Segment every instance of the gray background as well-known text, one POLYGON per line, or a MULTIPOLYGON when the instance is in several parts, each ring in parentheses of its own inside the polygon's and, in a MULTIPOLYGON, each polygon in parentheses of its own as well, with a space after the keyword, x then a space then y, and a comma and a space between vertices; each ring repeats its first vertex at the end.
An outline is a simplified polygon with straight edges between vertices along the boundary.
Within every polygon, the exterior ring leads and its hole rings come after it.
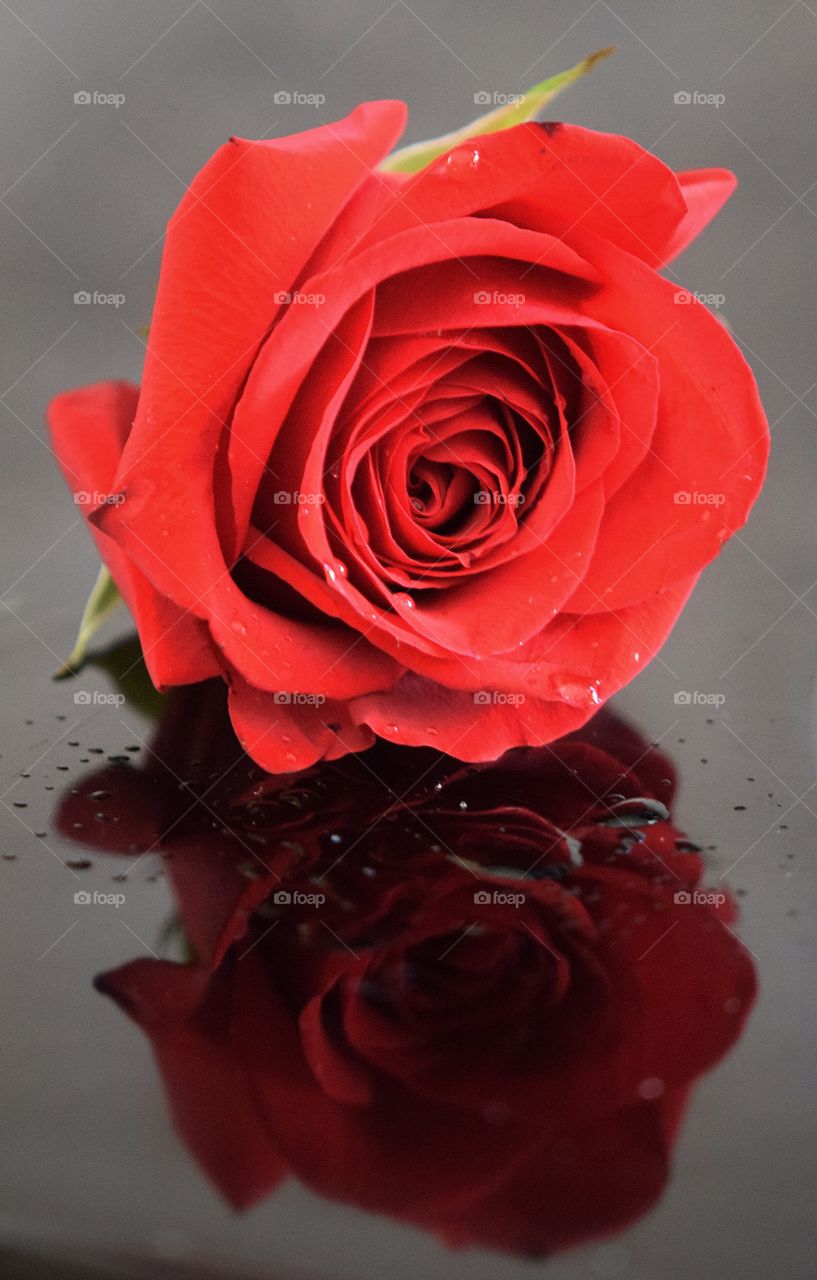
MULTIPOLYGON (((814 1274, 815 837, 817 809, 812 743, 817 596, 814 590, 815 272, 817 149, 814 78, 817 13, 803 1, 695 0, 682 6, 634 0, 574 4, 484 0, 261 3, 257 0, 0 0, 0 89, 4 125, 0 172, 4 340, 0 347, 4 538, 2 634, 5 696, 3 850, 17 859, 0 864, 4 972, 1 1238, 21 1248, 206 1262, 230 1275, 395 1276, 612 1276, 804 1280, 814 1274), (701 1087, 678 1149, 675 1177, 660 1208, 625 1236, 541 1266, 476 1254, 449 1255, 422 1234, 315 1200, 294 1186, 241 1220, 223 1208, 167 1129, 159 1088, 141 1035, 88 987, 92 973, 152 948, 167 905, 165 888, 142 867, 121 913, 82 914, 72 903, 77 881, 55 861, 69 852, 56 838, 38 839, 59 785, 78 767, 59 736, 78 719, 77 736, 115 751, 146 732, 133 713, 74 706, 71 686, 49 684, 95 573, 94 555, 48 450, 42 425, 44 404, 60 388, 119 375, 138 379, 143 347, 136 331, 149 319, 165 222, 193 173, 228 135, 274 136, 342 115, 362 98, 402 97, 410 104, 412 140, 471 119, 474 91, 516 92, 611 42, 620 53, 560 101, 554 115, 631 135, 678 168, 725 164, 740 174, 741 188, 719 221, 676 267, 686 286, 726 297, 725 311, 758 376, 775 439, 769 482, 750 524, 709 570, 660 658, 615 703, 672 751, 683 776, 680 816, 692 836, 715 846, 712 870, 742 892, 742 934, 757 959, 762 986, 761 1002, 741 1046, 701 1087), (675 706, 678 689, 724 693, 726 703, 707 725, 707 709, 675 706), (80 288, 126 294, 121 309, 74 306, 73 294, 80 288), (274 106, 276 88, 326 95, 322 108, 274 106), (122 107, 74 105, 75 91, 125 94, 122 107), (678 90, 725 94, 722 107, 674 104, 678 90)), ((112 865, 98 858, 83 887, 108 889, 112 865)))

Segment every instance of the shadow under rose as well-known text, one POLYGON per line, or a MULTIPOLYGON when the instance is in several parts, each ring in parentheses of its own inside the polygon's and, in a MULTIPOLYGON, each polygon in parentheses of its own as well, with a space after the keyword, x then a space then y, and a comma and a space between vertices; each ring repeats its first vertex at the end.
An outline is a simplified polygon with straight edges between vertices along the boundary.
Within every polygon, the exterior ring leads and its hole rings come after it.
POLYGON ((751 960, 729 927, 734 908, 724 894, 701 891, 702 857, 671 823, 674 771, 666 757, 606 710, 579 732, 546 747, 514 749, 494 763, 468 766, 430 750, 384 744, 297 775, 267 776, 241 750, 230 728, 222 685, 212 681, 171 696, 144 767, 113 764, 89 776, 61 800, 57 821, 64 834, 110 851, 163 854, 193 958, 186 964, 138 958, 96 981, 149 1035, 181 1138, 219 1189, 237 1208, 256 1202, 289 1175, 331 1198, 413 1222, 455 1245, 479 1245, 539 1256, 624 1227, 654 1204, 666 1184, 672 1148, 692 1083, 734 1044, 753 1001, 755 982, 751 960), (109 820, 89 827, 90 806, 109 820))

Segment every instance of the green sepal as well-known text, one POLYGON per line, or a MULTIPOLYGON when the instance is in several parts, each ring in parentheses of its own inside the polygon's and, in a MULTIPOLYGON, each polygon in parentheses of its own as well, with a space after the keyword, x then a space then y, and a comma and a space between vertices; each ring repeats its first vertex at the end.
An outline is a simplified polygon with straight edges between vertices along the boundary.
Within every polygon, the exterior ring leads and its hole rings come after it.
POLYGON ((116 609, 123 601, 118 589, 106 566, 102 565, 83 612, 75 642, 71 653, 64 665, 55 674, 54 679, 63 679, 76 673, 81 667, 85 659, 89 643, 108 615, 116 609))
POLYGON ((555 96, 588 73, 595 65, 616 51, 613 45, 590 55, 570 69, 545 79, 512 102, 498 106, 464 127, 437 138, 409 145, 395 152, 382 163, 381 169, 392 172, 413 173, 420 171, 441 155, 471 138, 499 131, 532 120, 555 96))

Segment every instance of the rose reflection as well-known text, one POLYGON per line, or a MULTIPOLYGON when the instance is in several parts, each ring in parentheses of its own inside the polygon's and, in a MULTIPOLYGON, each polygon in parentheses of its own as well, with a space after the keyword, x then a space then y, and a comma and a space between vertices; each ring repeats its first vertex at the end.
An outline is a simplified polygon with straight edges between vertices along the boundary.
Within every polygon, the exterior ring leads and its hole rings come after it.
POLYGON ((431 751, 380 744, 366 753, 285 777, 264 775, 240 750, 229 727, 221 687, 213 684, 182 691, 170 702, 145 768, 112 765, 94 774, 60 804, 59 826, 71 836, 92 808, 117 821, 98 824, 99 847, 135 854, 154 847, 166 858, 183 927, 196 956, 188 965, 139 958, 97 981, 150 1036, 179 1133, 221 1192, 236 1206, 248 1206, 291 1174, 322 1194, 416 1223, 455 1245, 477 1244, 538 1255, 623 1227, 655 1202, 667 1180, 670 1155, 691 1083, 736 1042, 755 991, 752 963, 728 926, 731 904, 696 892, 702 859, 670 822, 674 777, 668 760, 607 711, 578 733, 548 747, 513 750, 494 764, 466 766, 431 751))

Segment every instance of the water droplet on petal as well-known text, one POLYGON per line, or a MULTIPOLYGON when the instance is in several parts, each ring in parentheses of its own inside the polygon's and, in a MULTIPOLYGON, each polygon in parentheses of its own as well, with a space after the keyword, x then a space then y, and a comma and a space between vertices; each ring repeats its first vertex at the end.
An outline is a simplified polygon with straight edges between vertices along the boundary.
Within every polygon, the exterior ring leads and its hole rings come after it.
POLYGON ((665 805, 651 797, 635 797, 608 804, 608 814, 596 820, 598 825, 609 827, 623 827, 627 828, 653 825, 669 820, 669 812, 665 805))
POLYGON ((595 687, 596 682, 592 684, 576 680, 557 681, 556 691, 563 701, 569 705, 578 709, 589 709, 600 704, 599 690, 595 687))
POLYGON ((654 1100, 662 1096, 665 1091, 665 1084, 663 1080, 657 1077, 648 1077, 640 1082, 638 1089, 639 1095, 646 1100, 654 1100))
POLYGON ((453 176, 465 176, 478 168, 480 161, 480 151, 475 147, 467 145, 456 149, 449 154, 446 159, 446 169, 453 176))

